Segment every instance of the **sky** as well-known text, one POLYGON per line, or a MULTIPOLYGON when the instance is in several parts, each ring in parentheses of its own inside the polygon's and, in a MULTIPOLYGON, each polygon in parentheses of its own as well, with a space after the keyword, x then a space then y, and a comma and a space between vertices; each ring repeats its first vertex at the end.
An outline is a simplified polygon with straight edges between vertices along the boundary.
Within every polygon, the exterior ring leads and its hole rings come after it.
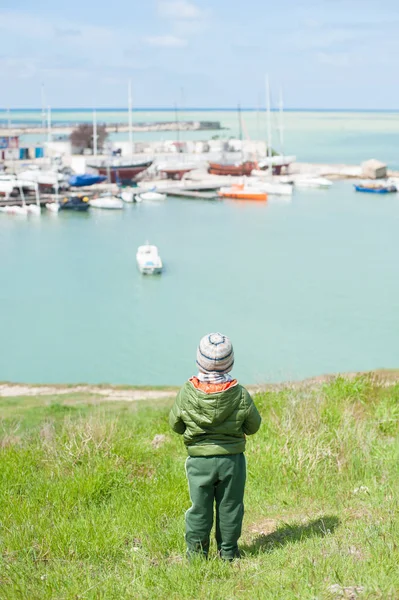
POLYGON ((132 81, 134 107, 204 107, 265 106, 265 74, 269 74, 274 105, 282 89, 285 106, 293 108, 382 109, 399 108, 399 0, 272 0, 78 0, 55 2, 51 0, 0 0, 0 108, 40 107, 43 87, 45 104, 54 107, 126 107, 128 79, 132 81))

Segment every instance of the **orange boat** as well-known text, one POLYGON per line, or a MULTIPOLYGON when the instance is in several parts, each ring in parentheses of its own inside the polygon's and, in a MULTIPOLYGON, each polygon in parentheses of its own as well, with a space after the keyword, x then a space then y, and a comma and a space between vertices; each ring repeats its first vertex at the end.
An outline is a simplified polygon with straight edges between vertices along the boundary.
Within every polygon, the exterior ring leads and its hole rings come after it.
POLYGON ((266 201, 268 197, 266 193, 255 189, 252 189, 241 184, 242 185, 233 185, 230 187, 223 187, 219 190, 218 194, 220 198, 239 200, 266 201))

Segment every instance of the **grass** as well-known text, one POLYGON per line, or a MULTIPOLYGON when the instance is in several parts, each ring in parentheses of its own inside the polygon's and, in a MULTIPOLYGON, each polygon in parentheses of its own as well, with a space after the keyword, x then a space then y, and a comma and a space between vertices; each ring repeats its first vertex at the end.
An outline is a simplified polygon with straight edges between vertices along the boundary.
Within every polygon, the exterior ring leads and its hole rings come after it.
POLYGON ((225 565, 213 555, 208 562, 197 560, 188 564, 184 557, 184 512, 190 506, 184 470, 185 451, 181 439, 168 430, 167 417, 171 402, 102 403, 92 396, 82 394, 47 397, 0 399, 0 598, 8 599, 193 599, 278 599, 399 598, 399 384, 384 386, 371 376, 360 376, 350 380, 339 377, 320 387, 265 392, 255 398, 264 420, 261 431, 247 442, 248 477, 241 561, 225 565))

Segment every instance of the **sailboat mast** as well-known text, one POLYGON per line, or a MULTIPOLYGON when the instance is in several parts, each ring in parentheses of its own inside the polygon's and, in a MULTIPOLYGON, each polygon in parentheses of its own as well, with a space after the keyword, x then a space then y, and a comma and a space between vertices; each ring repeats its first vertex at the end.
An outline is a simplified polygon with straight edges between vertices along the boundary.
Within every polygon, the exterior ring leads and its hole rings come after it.
POLYGON ((283 103, 283 95, 282 86, 280 89, 279 110, 279 124, 280 146, 280 152, 283 157, 284 154, 284 124, 283 103))
POLYGON ((129 143, 130 153, 132 157, 133 155, 133 133, 132 112, 132 89, 131 80, 129 80, 128 85, 128 112, 129 134, 129 143))
MULTIPOLYGON (((267 74, 266 79, 266 97, 267 119, 267 155, 270 159, 272 155, 272 144, 271 121, 271 109, 270 90, 270 86, 269 77, 267 74)), ((272 170, 272 165, 270 164, 269 168, 272 170)))

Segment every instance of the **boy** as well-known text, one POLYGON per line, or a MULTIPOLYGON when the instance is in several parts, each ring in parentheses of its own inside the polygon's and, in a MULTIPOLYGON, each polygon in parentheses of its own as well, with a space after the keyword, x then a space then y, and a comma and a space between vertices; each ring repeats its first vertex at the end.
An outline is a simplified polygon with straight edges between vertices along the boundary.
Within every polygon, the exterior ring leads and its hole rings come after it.
POLYGON ((169 422, 172 429, 183 436, 189 455, 186 462, 186 469, 192 506, 186 513, 186 533, 187 555, 199 554, 208 557, 210 533, 213 523, 213 504, 216 503, 216 538, 219 555, 228 562, 239 557, 238 542, 241 532, 244 509, 243 500, 246 476, 246 463, 244 455, 246 441, 245 436, 257 433, 261 423, 261 418, 248 391, 229 375, 234 363, 234 353, 230 339, 219 333, 211 333, 201 339, 197 352, 198 375, 186 382, 180 390, 170 413, 169 422))

